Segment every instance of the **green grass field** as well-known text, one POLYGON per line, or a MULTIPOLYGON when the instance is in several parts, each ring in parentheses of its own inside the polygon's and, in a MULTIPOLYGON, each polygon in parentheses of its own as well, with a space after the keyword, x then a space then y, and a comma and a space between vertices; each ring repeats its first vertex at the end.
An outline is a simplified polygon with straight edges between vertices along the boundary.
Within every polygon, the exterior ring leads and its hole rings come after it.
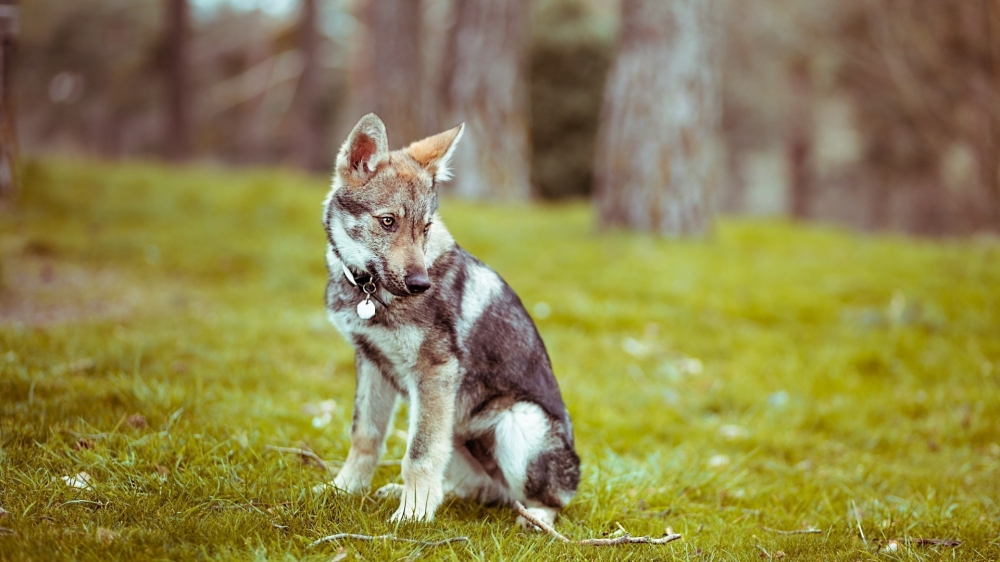
MULTIPOLYGON (((677 242, 630 234, 598 233, 586 205, 503 207, 444 201, 442 213, 458 242, 503 274, 535 316, 574 421, 584 475, 578 494, 556 525, 571 538, 601 537, 623 528, 632 534, 660 536, 668 526, 684 538, 664 546, 583 547, 517 529, 509 509, 449 500, 432 524, 388 524, 395 503, 312 490, 329 477, 315 465, 267 447, 307 447, 334 465, 346 456, 354 381, 352 350, 325 321, 321 296, 325 285, 324 238, 319 222, 325 179, 278 172, 44 161, 27 164, 21 207, 0 217, 0 560, 190 559, 331 560, 339 544, 308 545, 331 533, 387 534, 429 541, 465 535, 470 541, 434 547, 398 542, 342 542, 347 559, 600 560, 680 559, 715 560, 998 560, 1000 550, 1000 245, 996 240, 934 241, 857 234, 830 227, 722 219, 709 240, 677 242), (921 544, 914 539, 955 539, 960 546, 921 544)), ((373 484, 396 481, 406 440, 397 429, 373 484)))

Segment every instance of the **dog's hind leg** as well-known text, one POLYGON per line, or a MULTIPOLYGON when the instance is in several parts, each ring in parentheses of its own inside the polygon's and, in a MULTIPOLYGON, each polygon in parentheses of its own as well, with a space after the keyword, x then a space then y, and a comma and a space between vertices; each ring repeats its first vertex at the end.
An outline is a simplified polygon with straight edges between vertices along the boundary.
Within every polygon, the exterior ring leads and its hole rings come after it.
MULTIPOLYGON (((552 524, 557 514, 572 498, 579 482, 579 459, 560 430, 538 405, 527 402, 518 402, 508 409, 498 414, 494 428, 495 434, 494 456, 509 486, 510 499, 522 502, 531 514, 544 522, 552 524)), ((519 516, 518 523, 523 526, 530 527, 530 523, 519 516)))
MULTIPOLYGON (((523 493, 525 499, 524 504, 528 512, 552 526, 557 514, 574 496, 580 478, 578 457, 570 446, 562 444, 557 444, 540 452, 529 463, 527 472, 528 476, 523 493)), ((534 528, 533 524, 519 516, 516 523, 527 528, 534 528)))
MULTIPOLYGON (((503 499, 506 495, 503 489, 503 483, 495 480, 493 475, 470 450, 470 446, 478 450, 482 448, 479 440, 474 440, 467 443, 456 444, 445 477, 445 493, 454 495, 463 499, 470 499, 485 503, 489 503, 503 499)), ((493 464, 496 469, 496 464, 491 457, 487 457, 493 464)))
POLYGON ((369 486, 378 462, 385 450, 385 438, 393 414, 398 393, 372 362, 359 353, 356 357, 357 381, 353 418, 351 429, 351 445, 348 457, 333 483, 335 487, 353 493, 358 493, 369 486))

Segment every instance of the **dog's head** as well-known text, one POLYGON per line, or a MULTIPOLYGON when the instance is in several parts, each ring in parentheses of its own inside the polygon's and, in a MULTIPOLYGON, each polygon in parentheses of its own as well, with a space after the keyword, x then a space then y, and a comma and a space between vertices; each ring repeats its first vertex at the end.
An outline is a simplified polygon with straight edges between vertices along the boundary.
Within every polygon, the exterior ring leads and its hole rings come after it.
POLYGON ((413 143, 408 148, 389 152, 385 125, 374 113, 361 118, 348 137, 337 156, 331 192, 326 199, 323 222, 330 242, 339 258, 353 270, 374 275, 385 289, 399 297, 425 292, 432 285, 427 270, 427 250, 436 237, 448 237, 447 231, 434 225, 437 220, 437 184, 450 178, 449 162, 464 129, 464 124, 444 132, 413 143))

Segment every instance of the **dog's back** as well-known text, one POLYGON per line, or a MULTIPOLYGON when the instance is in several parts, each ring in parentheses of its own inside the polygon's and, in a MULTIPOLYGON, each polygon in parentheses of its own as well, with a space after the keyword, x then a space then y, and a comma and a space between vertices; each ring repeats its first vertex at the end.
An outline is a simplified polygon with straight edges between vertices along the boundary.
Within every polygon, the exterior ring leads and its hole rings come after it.
POLYGON ((383 449, 386 430, 397 396, 410 402, 410 428, 401 486, 387 489, 401 494, 401 505, 394 518, 430 518, 446 492, 486 501, 521 501, 538 517, 549 523, 574 494, 579 480, 579 460, 574 451, 572 426, 539 334, 516 294, 494 271, 457 246, 437 215, 436 183, 448 178, 447 163, 462 131, 459 127, 390 154, 381 121, 372 114, 362 119, 343 146, 323 219, 329 238, 327 305, 331 321, 356 348, 358 378, 351 452, 334 485, 354 492, 367 486, 383 449))

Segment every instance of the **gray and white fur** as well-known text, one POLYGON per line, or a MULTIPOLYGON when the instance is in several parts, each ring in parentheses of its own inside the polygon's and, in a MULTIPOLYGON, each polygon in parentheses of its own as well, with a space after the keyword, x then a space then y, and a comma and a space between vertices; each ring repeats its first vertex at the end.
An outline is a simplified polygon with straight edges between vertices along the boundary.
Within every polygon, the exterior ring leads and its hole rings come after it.
POLYGON ((521 501, 534 516, 550 524, 575 493, 580 476, 571 423, 540 335, 517 295, 498 274, 457 245, 437 215, 437 184, 450 178, 448 164, 463 131, 463 125, 390 153, 384 123, 372 113, 361 118, 338 154, 332 187, 325 203, 323 221, 328 240, 326 304, 330 321, 356 349, 357 384, 349 454, 333 485, 354 494, 367 488, 384 449, 386 435, 399 398, 409 403, 407 450, 402 463, 402 485, 387 485, 378 493, 400 497, 393 520, 431 520, 447 493, 488 503, 521 501), (362 320, 355 309, 365 296, 344 274, 345 265, 359 281, 370 278, 376 287, 376 316, 362 320))

